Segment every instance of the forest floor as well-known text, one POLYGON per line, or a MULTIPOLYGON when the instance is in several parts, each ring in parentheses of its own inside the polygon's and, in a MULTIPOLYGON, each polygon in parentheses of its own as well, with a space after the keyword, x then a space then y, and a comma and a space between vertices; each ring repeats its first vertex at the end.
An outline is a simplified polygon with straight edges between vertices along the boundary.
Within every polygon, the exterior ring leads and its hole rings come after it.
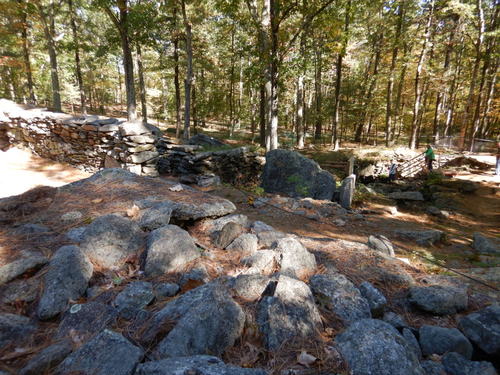
MULTIPOLYGON (((438 267, 414 254, 416 254, 484 281, 500 288, 500 263, 498 257, 479 257, 472 252, 471 241, 474 232, 479 232, 492 237, 500 237, 500 180, 493 175, 493 166, 491 170, 470 172, 463 171, 457 174, 456 178, 478 182, 481 186, 474 194, 460 195, 456 198, 459 207, 451 218, 445 219, 426 214, 424 205, 398 206, 398 213, 393 215, 380 209, 387 203, 382 199, 366 196, 359 198, 355 201, 355 208, 360 212, 366 212, 361 220, 349 220, 345 226, 339 226, 323 221, 316 221, 289 211, 269 206, 255 208, 249 201, 249 193, 228 185, 222 185, 209 192, 231 200, 238 207, 238 212, 247 215, 250 219, 263 221, 279 230, 315 240, 328 239, 338 239, 366 243, 368 236, 372 234, 382 234, 389 238, 395 245, 397 256, 426 272, 435 273, 450 273, 444 268, 438 267), (447 233, 447 241, 429 248, 409 245, 407 241, 401 240, 393 233, 397 230, 416 230, 419 229, 439 229, 447 233)), ((26 150, 12 148, 0 154, 0 173, 2 180, 0 187, 0 198, 21 193, 37 186, 49 186, 56 187, 90 176, 87 173, 68 165, 43 159, 26 150)), ((490 289, 475 285, 489 295, 499 297, 500 295, 490 289)), ((481 161, 491 163, 493 159, 487 156, 478 156, 481 161)))

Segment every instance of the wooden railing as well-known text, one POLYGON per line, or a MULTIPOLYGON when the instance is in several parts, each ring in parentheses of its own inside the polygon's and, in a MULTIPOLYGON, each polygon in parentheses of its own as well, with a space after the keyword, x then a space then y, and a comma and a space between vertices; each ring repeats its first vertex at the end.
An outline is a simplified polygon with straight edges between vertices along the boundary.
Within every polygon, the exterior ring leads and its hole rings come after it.
POLYGON ((402 178, 411 177, 418 173, 420 171, 425 167, 425 158, 424 153, 422 153, 411 159, 405 162, 398 167, 398 170, 399 174, 402 178))

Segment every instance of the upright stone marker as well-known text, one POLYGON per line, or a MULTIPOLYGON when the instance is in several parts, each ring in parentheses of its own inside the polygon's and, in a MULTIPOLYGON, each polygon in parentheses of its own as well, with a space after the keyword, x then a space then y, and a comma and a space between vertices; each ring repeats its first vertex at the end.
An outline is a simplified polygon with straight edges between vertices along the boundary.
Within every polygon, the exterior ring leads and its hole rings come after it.
POLYGON ((355 185, 356 177, 353 173, 351 175, 345 178, 342 182, 340 189, 340 204, 343 208, 348 209, 350 209, 354 194, 355 190, 355 185))

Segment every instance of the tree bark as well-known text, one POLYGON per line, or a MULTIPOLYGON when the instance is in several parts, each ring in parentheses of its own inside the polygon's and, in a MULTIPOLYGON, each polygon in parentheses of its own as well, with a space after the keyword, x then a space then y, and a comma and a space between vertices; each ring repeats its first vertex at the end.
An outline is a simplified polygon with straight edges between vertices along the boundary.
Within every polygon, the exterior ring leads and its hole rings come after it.
POLYGON ((424 34, 424 40, 422 44, 422 48, 420 53, 416 71, 414 88, 415 92, 415 99, 413 109, 413 114, 410 137, 409 142, 409 147, 415 150, 417 141, 418 121, 422 97, 422 87, 421 80, 423 71, 431 33, 431 27, 434 11, 434 0, 431 0, 429 12, 428 17, 426 23, 424 34))
POLYGON ((51 1, 48 7, 48 12, 46 13, 43 6, 36 2, 42 23, 48 51, 51 68, 52 101, 53 109, 58 112, 62 112, 61 101, 58 69, 57 54, 54 38, 55 28, 54 12, 55 12, 53 0, 51 1))
POLYGON ((71 26, 73 37, 74 48, 75 56, 75 70, 79 91, 80 95, 81 113, 87 114, 85 93, 83 85, 83 81, 81 69, 80 56, 80 51, 78 33, 75 17, 75 13, 73 7, 73 0, 68 0, 69 11, 70 13, 71 26))
POLYGON ((21 33, 23 53, 24 64, 25 68, 27 83, 29 99, 28 100, 30 104, 36 104, 36 96, 35 96, 33 80, 29 49, 28 34, 28 29, 27 12, 25 6, 24 0, 18 0, 20 7, 22 28, 21 33))
POLYGON ((316 45, 316 52, 315 50, 316 60, 315 83, 315 102, 316 106, 315 111, 315 133, 314 137, 316 141, 320 140, 322 135, 322 109, 321 111, 322 103, 322 59, 320 47, 316 45))
POLYGON ((395 37, 393 46, 391 62, 387 86, 386 101, 386 108, 385 131, 386 131, 385 138, 386 147, 389 147, 392 141, 392 123, 393 119, 392 106, 392 102, 394 82, 394 76, 397 59, 399 51, 400 38, 402 31, 403 22, 404 14, 404 4, 405 6, 404 0, 398 5, 398 18, 395 37))
POLYGON ((136 58, 138 70, 139 86, 140 97, 141 103, 141 108, 142 120, 145 125, 148 120, 147 107, 146 92, 144 76, 144 70, 142 60, 142 52, 141 47, 139 42, 136 46, 137 54, 136 58))
POLYGON ((192 29, 191 24, 188 19, 186 11, 185 0, 181 0, 181 7, 183 20, 185 31, 185 44, 186 54, 187 60, 186 75, 184 83, 185 95, 185 113, 184 124, 183 139, 187 141, 190 137, 190 127, 191 105, 191 89, 193 78, 193 68, 192 61, 193 57, 192 44, 192 29))
POLYGON ((351 7, 352 0, 348 0, 346 5, 345 12, 345 20, 343 33, 342 38, 343 36, 342 48, 340 52, 337 57, 336 66, 336 75, 335 92, 333 104, 333 114, 332 131, 331 144, 335 150, 339 150, 340 144, 338 135, 339 117, 340 97, 340 93, 342 82, 342 64, 343 58, 346 53, 349 36, 350 17, 351 7))
POLYGON ((476 2, 478 17, 478 33, 475 45, 475 50, 476 54, 474 62, 467 100, 464 113, 462 117, 461 130, 460 128, 461 146, 465 148, 467 134, 473 115, 473 107, 476 84, 478 74, 482 56, 482 49, 484 37, 485 25, 484 14, 482 6, 482 0, 477 0, 476 2))

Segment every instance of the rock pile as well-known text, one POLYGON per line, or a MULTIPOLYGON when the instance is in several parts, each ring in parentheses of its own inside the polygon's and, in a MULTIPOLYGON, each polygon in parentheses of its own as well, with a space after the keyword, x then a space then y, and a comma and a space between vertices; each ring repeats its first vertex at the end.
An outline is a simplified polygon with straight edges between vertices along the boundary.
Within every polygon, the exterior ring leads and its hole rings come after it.
POLYGON ((206 152, 195 152, 201 146, 191 145, 164 145, 160 150, 162 156, 158 161, 158 169, 160 174, 169 174, 177 176, 181 176, 186 183, 194 183, 199 181, 195 177, 214 174, 220 177, 223 182, 234 184, 245 184, 254 183, 258 180, 263 168, 264 160, 260 155, 244 147, 234 149, 206 152))
POLYGON ((39 108, 29 109, 3 99, 0 102, 0 138, 12 145, 22 145, 29 148, 39 155, 49 159, 67 163, 94 172, 103 167, 123 167, 138 174, 151 175, 157 175, 154 158, 159 155, 155 144, 161 134, 157 128, 149 124, 144 125, 140 122, 127 122, 122 119, 110 118, 94 115, 74 117, 66 114, 50 112, 39 108))
MULTIPOLYGON (((86 221, 86 211, 73 224, 83 229, 79 236, 65 237, 66 245, 49 249, 46 255, 25 255, 31 268, 10 266, 15 260, 3 261, 0 266, 20 270, 12 277, 6 278, 0 289, 0 297, 8 296, 12 304, 2 302, 10 312, 0 314, 0 343, 9 368, 24 375, 48 372, 59 375, 82 374, 152 375, 157 374, 199 374, 260 375, 274 372, 276 361, 267 359, 295 350, 295 343, 311 344, 327 355, 320 360, 323 370, 338 374, 345 365, 353 375, 425 374, 428 368, 446 369, 450 374, 460 374, 455 369, 470 369, 470 373, 495 373, 491 363, 471 361, 478 354, 493 359, 499 352, 498 344, 500 312, 497 306, 486 307, 459 319, 458 329, 427 324, 412 326, 392 310, 418 315, 421 322, 428 314, 449 315, 469 308, 468 290, 439 285, 420 286, 410 279, 395 304, 392 295, 384 293, 383 285, 390 280, 386 275, 380 278, 367 264, 330 264, 336 254, 307 246, 307 239, 278 231, 266 224, 236 213, 233 203, 183 186, 181 190, 171 190, 173 183, 139 176, 123 170, 111 169, 102 171, 87 179, 61 187, 51 207, 61 217, 69 211, 66 201, 59 205, 57 199, 80 196, 85 190, 99 191, 98 187, 112 186, 108 201, 102 203, 102 214, 86 221), (25 310, 15 310, 21 294, 12 287, 21 277, 26 284, 39 279, 40 294, 29 301, 25 310), (364 282, 339 270, 367 267, 364 282), (120 196, 131 205, 120 208, 113 200, 120 196), (133 190, 133 198, 124 198, 124 190, 133 190), (148 196, 140 195, 145 188, 148 196), (28 353, 21 356, 10 353, 28 353)), ((399 261, 359 243, 347 243, 343 244, 366 257, 395 263, 399 261)), ((57 230, 68 230, 67 222, 59 226, 39 215, 39 222, 50 227, 43 235, 56 236, 57 230)), ((286 374, 306 369, 293 352, 292 364, 282 365, 286 374)), ((22 225, 7 235, 17 236, 33 227, 22 225)), ((370 245, 378 248, 385 238, 378 237, 370 245)))

